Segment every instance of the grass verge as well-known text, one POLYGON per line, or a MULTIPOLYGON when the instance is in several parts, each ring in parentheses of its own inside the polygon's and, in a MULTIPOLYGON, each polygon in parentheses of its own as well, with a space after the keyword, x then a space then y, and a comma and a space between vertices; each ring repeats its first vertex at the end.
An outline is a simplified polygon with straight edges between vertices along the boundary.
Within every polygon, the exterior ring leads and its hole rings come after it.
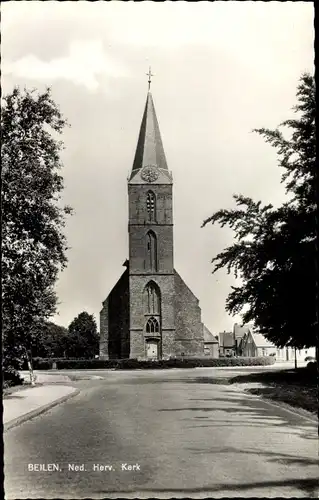
POLYGON ((276 402, 282 402, 296 408, 300 408, 305 410, 314 414, 318 414, 318 389, 317 372, 311 371, 305 367, 294 370, 285 370, 269 372, 255 373, 241 375, 228 379, 228 384, 245 384, 245 390, 248 392, 276 402), (259 384, 258 388, 255 384, 259 384))

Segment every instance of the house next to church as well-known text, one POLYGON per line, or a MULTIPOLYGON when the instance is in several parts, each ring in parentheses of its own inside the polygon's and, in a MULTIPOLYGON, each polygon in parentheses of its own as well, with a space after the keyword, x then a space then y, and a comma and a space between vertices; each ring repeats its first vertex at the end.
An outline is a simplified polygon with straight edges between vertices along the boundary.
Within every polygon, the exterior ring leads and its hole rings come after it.
POLYGON ((211 333, 205 325, 203 325, 204 329, 204 352, 205 356, 213 358, 218 358, 219 356, 219 342, 217 338, 211 333))
POLYGON ((288 346, 281 348, 276 347, 272 342, 265 338, 265 336, 258 332, 254 332, 252 328, 249 328, 242 338, 240 345, 241 355, 249 357, 264 356, 274 356, 277 361, 292 361, 296 360, 301 362, 306 361, 306 358, 311 357, 315 358, 316 354, 315 347, 311 347, 302 349, 295 349, 292 347, 288 346))
POLYGON ((125 270, 103 303, 103 307, 100 313, 100 359, 136 358, 141 359, 158 359, 176 356, 185 356, 204 357, 204 326, 201 320, 201 311, 198 300, 174 268, 173 207, 173 179, 167 165, 152 96, 149 89, 141 125, 133 165, 128 181, 128 196, 129 218, 128 222, 129 244, 129 259, 124 262, 125 270))

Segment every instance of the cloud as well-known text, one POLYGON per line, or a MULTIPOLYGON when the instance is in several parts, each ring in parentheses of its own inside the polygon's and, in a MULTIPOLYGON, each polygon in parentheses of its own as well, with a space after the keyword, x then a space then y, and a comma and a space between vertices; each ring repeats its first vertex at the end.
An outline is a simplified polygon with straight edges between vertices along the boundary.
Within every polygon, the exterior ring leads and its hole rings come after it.
POLYGON ((287 42, 287 37, 309 26, 307 22, 314 16, 310 6, 289 4, 289 12, 286 5, 278 3, 271 5, 264 3, 248 2, 244 4, 236 2, 210 2, 204 1, 196 4, 187 2, 164 2, 118 3, 112 6, 112 22, 108 26, 108 33, 113 42, 142 47, 178 48, 185 45, 205 45, 217 47, 237 48, 240 41, 241 49, 259 49, 287 42), (306 19, 299 26, 292 22, 287 22, 287 13, 298 15, 303 14, 306 19), (285 30, 281 29, 285 22, 285 30), (257 41, 258 47, 253 46, 257 41))
POLYGON ((42 81, 66 80, 78 85, 82 85, 91 91, 96 91, 99 86, 99 80, 100 76, 115 78, 127 76, 128 72, 124 66, 107 55, 104 51, 102 42, 95 40, 87 40, 83 41, 77 40, 70 43, 69 53, 66 57, 56 58, 49 61, 43 61, 33 54, 29 54, 13 62, 8 61, 3 61, 3 73, 13 75, 17 77, 42 81))

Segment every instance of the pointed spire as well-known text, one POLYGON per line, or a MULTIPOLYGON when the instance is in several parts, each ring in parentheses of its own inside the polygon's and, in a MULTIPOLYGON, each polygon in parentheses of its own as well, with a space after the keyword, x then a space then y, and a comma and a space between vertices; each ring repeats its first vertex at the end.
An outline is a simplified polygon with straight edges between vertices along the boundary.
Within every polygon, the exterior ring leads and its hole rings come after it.
POLYGON ((151 92, 149 90, 147 97, 145 108, 142 121, 132 170, 131 177, 139 170, 146 166, 150 165, 168 171, 168 169, 161 137, 151 92))

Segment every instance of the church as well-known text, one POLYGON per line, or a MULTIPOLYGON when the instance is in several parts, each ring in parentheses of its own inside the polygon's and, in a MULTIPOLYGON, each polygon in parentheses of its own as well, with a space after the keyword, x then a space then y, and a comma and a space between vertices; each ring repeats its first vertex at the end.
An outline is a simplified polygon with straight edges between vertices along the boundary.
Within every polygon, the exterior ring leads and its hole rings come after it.
POLYGON ((149 87, 132 169, 128 179, 128 208, 129 258, 124 263, 125 270, 103 303, 103 307, 100 313, 100 359, 167 359, 171 357, 204 357, 204 326, 201 320, 201 311, 198 300, 174 268, 174 259, 173 178, 167 164, 149 82, 149 87))

